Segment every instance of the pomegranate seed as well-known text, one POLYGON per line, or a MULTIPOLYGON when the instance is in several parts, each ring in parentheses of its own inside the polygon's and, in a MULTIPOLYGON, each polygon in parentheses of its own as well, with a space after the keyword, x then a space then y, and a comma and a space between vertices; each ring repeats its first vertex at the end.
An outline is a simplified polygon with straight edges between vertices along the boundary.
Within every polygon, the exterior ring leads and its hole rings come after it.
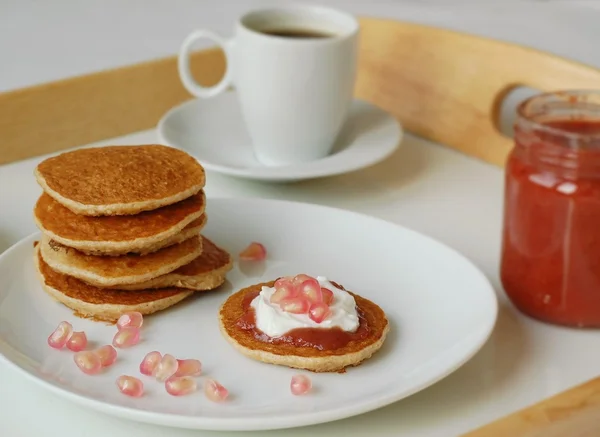
POLYGON ((82 351, 74 354, 73 358, 76 364, 80 370, 87 374, 91 375, 96 374, 100 372, 102 368, 100 357, 91 351, 82 351))
POLYGON ((144 386, 142 381, 134 377, 126 375, 122 375, 117 378, 116 383, 120 391, 124 394, 128 396, 135 397, 142 397, 144 390, 144 386))
POLYGON ((300 297, 295 297, 293 298, 285 299, 279 304, 283 311, 295 314, 303 314, 307 313, 310 307, 310 302, 306 298, 300 297))
POLYGON ((327 304, 325 305, 330 305, 332 304, 334 299, 333 292, 330 290, 326 288, 321 288, 321 290, 323 298, 323 303, 327 304))
POLYGON ((292 298, 296 296, 296 290, 294 286, 290 284, 286 284, 282 285, 279 285, 271 296, 270 301, 272 303, 279 303, 284 300, 292 298))
POLYGON ((302 282, 298 287, 299 291, 306 296, 311 303, 315 303, 322 302, 323 298, 320 285, 316 279, 311 278, 302 282))
POLYGON ((112 345, 118 348, 127 348, 135 345, 139 343, 140 337, 140 332, 139 328, 131 327, 125 327, 118 331, 113 338, 112 345))
POLYGON ((229 394, 227 389, 220 384, 216 381, 212 379, 208 378, 205 382, 204 387, 204 392, 208 399, 214 402, 221 402, 226 400, 229 394))
POLYGON ((97 355, 101 362, 101 367, 108 367, 112 365, 116 361, 117 357, 117 352, 113 346, 109 345, 105 345, 101 347, 94 350, 93 353, 97 355))
POLYGON ((153 351, 146 354, 139 367, 141 373, 145 375, 151 376, 162 358, 162 355, 157 351, 153 351))
POLYGON ((303 395, 309 392, 312 386, 311 380, 307 376, 298 374, 300 375, 294 375, 291 380, 290 386, 292 394, 297 395, 303 395))
POLYGON ((154 369, 152 375, 158 380, 162 382, 166 380, 172 376, 177 372, 178 368, 178 362, 176 358, 169 354, 165 354, 161 359, 154 369))
POLYGON ((200 361, 195 359, 187 359, 181 360, 177 359, 178 367, 175 376, 179 377, 188 376, 200 376, 202 367, 200 361))
POLYGON ((240 260, 259 261, 266 259, 267 252, 265 247, 261 244, 253 241, 250 245, 240 252, 239 257, 240 260))
POLYGON ((320 303, 315 303, 311 305, 308 314, 310 319, 316 322, 316 323, 320 323, 324 320, 329 316, 331 312, 328 306, 322 302, 320 303))
POLYGON ((138 312, 129 312, 122 314, 119 318, 117 322, 117 328, 120 330, 126 327, 140 328, 143 324, 143 315, 138 312))
POLYGON ((304 274, 299 274, 295 276, 291 280, 293 285, 297 286, 303 283, 304 281, 313 279, 317 280, 316 279, 311 277, 311 276, 304 274))
POLYGON ((74 352, 78 352, 84 350, 87 344, 87 338, 85 332, 74 332, 69 339, 66 344, 67 348, 74 352))
POLYGON ((181 396, 190 394, 196 391, 197 387, 197 383, 192 377, 188 376, 176 377, 178 376, 172 376, 165 381, 165 385, 166 391, 170 394, 174 396, 181 396))
POLYGON ((284 277, 282 277, 276 280, 274 284, 274 288, 278 288, 284 286, 294 286, 293 279, 292 277, 288 276, 284 277))
POLYGON ((64 321, 61 321, 56 328, 48 338, 47 342, 50 347, 57 349, 63 348, 71 336, 73 331, 72 325, 68 322, 64 321))

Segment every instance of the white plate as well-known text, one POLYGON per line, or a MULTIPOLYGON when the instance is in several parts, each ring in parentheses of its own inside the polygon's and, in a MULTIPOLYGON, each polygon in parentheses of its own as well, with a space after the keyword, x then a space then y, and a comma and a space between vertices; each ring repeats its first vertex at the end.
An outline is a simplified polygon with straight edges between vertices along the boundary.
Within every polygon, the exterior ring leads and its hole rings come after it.
POLYGON ((185 150, 197 158, 207 170, 244 178, 275 182, 292 181, 329 176, 350 172, 378 163, 390 155, 399 147, 402 136, 401 126, 394 117, 377 107, 365 101, 354 100, 345 126, 341 132, 333 153, 327 157, 313 162, 282 166, 266 166, 257 161, 253 153, 250 139, 244 125, 235 92, 229 91, 207 101, 199 99, 190 100, 170 110, 158 123, 157 130, 160 141, 168 145, 185 150))
POLYGON ((102 374, 88 377, 77 369, 68 350, 55 351, 46 345, 46 338, 62 319, 72 322, 76 330, 84 330, 95 345, 110 343, 115 327, 74 317, 69 310, 48 298, 38 283, 32 261, 33 241, 38 235, 29 236, 0 256, 0 354, 33 381, 74 402, 107 413, 134 420, 177 427, 222 430, 254 430, 293 427, 330 421, 366 412, 402 399, 434 383, 458 368, 480 349, 492 331, 497 313, 497 302, 493 289, 484 275, 459 253, 429 238, 399 226, 370 217, 327 207, 282 201, 251 199, 208 199, 207 210, 209 219, 205 234, 235 255, 252 240, 260 241, 268 248, 268 262, 240 269, 237 265, 221 290, 202 295, 146 319, 142 329, 143 341, 133 348, 120 351, 117 363, 102 374), (379 304, 390 318, 391 331, 382 349, 369 360, 343 374, 310 374, 316 391, 303 397, 292 396, 289 389, 290 378, 297 370, 257 362, 240 355, 219 334, 216 311, 230 292, 257 282, 299 272, 326 276, 379 304), (205 374, 215 378, 230 390, 233 399, 224 404, 210 403, 201 392, 178 398, 169 396, 161 384, 139 374, 138 365, 144 355, 153 349, 183 358, 198 358, 203 362, 205 374), (121 373, 139 376, 146 385, 146 396, 138 399, 128 398, 117 390, 114 381, 121 373))

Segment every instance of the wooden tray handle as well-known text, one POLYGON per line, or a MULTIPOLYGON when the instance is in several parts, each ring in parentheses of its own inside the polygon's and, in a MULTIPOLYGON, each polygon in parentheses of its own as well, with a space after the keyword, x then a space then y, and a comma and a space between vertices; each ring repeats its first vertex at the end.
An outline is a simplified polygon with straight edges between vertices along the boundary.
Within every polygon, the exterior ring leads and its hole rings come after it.
POLYGON ((579 88, 600 88, 600 71, 547 53, 515 45, 447 30, 415 24, 369 18, 362 18, 361 23, 362 34, 360 56, 360 66, 356 92, 358 96, 375 103, 396 115, 409 131, 502 167, 513 142, 498 131, 498 111, 505 96, 514 88, 524 86, 544 91, 579 88))

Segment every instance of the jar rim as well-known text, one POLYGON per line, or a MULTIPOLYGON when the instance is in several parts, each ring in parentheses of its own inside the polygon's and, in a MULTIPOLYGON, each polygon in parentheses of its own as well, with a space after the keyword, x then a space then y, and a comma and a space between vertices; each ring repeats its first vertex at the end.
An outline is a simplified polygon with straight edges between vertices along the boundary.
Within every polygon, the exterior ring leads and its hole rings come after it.
MULTIPOLYGON (((541 121, 535 119, 536 114, 532 114, 528 113, 531 107, 539 103, 547 102, 547 104, 558 103, 568 104, 572 106, 574 113, 578 110, 583 110, 585 106, 589 106, 588 97, 593 97, 596 102, 590 103, 595 106, 598 114, 598 122, 600 125, 600 90, 582 89, 569 89, 546 92, 542 92, 529 97, 518 104, 516 110, 518 122, 523 121, 538 130, 547 133, 575 140, 593 140, 600 139, 600 132, 588 133, 579 133, 553 126, 548 125, 547 122, 541 121)), ((578 120, 576 118, 567 118, 565 115, 564 119, 578 120)), ((581 120, 587 119, 582 116, 581 120)), ((559 121, 562 117, 556 119, 559 121)))

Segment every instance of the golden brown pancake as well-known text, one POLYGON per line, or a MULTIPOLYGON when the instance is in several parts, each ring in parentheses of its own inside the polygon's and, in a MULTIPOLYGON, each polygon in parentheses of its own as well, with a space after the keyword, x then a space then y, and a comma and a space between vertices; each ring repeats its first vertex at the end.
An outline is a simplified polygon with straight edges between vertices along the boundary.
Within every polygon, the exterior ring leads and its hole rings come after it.
POLYGON ((247 295, 252 295, 260 292, 262 285, 272 287, 275 281, 258 284, 243 289, 232 295, 223 303, 219 313, 220 329, 225 338, 241 353, 253 359, 267 363, 309 370, 317 372, 343 372, 346 367, 355 366, 372 356, 375 352, 381 348, 389 330, 389 323, 383 310, 374 303, 362 297, 350 292, 354 298, 361 318, 361 329, 368 329, 368 335, 364 338, 354 340, 339 348, 320 350, 311 346, 299 346, 283 342, 278 344, 261 340, 256 337, 255 331, 241 328, 237 323, 246 313, 244 309, 244 300, 247 295))
POLYGON ((199 233, 206 220, 204 214, 206 199, 203 190, 201 192, 182 201, 155 210, 142 212, 136 215, 106 216, 93 217, 76 214, 56 201, 50 196, 44 193, 39 197, 34 210, 34 218, 39 229, 53 240, 89 254, 106 255, 120 255, 128 253, 149 253, 172 244, 183 241, 181 233, 186 230, 187 239, 199 233), (197 230, 196 234, 190 233, 190 229, 197 230))
POLYGON ((172 287, 160 289, 132 291, 108 290, 97 288, 75 278, 56 272, 45 263, 39 252, 39 244, 34 248, 35 256, 35 262, 43 288, 52 298, 73 310, 77 316, 112 322, 116 321, 123 313, 130 311, 137 311, 145 315, 151 314, 176 304, 192 294, 193 292, 172 287))
POLYGON ((178 202, 199 192, 205 184, 205 173, 203 168, 193 157, 178 149, 160 145, 142 145, 138 146, 111 146, 81 149, 64 153, 45 160, 36 167, 35 176, 44 191, 57 201, 77 214, 94 216, 136 214, 140 212, 155 209, 178 202))
POLYGON ((232 266, 232 260, 230 254, 216 245, 206 237, 202 237, 202 254, 191 262, 170 273, 158 277, 142 283, 127 285, 123 285, 116 287, 122 290, 134 290, 169 287, 176 287, 197 290, 195 291, 211 290, 218 287, 225 282, 227 272, 231 270, 232 266))
POLYGON ((171 272, 190 262, 202 253, 202 239, 198 236, 193 237, 178 244, 167 247, 147 255, 128 254, 119 256, 101 256, 87 255, 75 249, 65 246, 50 239, 44 235, 41 240, 40 251, 44 260, 53 270, 82 280, 92 285, 100 287, 115 286, 121 284, 133 284, 146 281, 171 272))

